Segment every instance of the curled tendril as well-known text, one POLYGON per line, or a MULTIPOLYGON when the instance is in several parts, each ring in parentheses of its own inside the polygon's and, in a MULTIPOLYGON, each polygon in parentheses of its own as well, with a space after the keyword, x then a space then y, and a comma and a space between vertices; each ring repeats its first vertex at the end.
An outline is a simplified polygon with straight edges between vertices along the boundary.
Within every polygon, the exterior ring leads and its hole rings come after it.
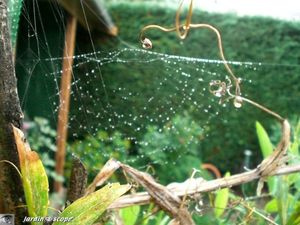
POLYGON ((176 13, 175 21, 175 25, 176 31, 177 34, 180 39, 185 39, 189 31, 190 26, 192 17, 193 9, 193 0, 190 0, 190 3, 188 13, 186 19, 185 25, 183 27, 180 23, 180 17, 182 6, 184 2, 184 0, 182 0, 176 13))
POLYGON ((220 98, 226 95, 227 89, 227 84, 225 82, 218 80, 212 80, 209 84, 209 91, 215 96, 220 98))
POLYGON ((240 80, 236 77, 228 64, 227 60, 225 58, 223 48, 221 35, 217 28, 213 27, 212 25, 206 24, 191 24, 193 9, 193 0, 190 0, 190 2, 188 12, 185 23, 183 24, 180 23, 180 17, 182 6, 184 2, 184 0, 182 0, 176 13, 175 20, 175 27, 167 28, 157 25, 150 25, 146 26, 141 30, 140 35, 140 40, 143 47, 143 48, 148 49, 152 48, 152 44, 151 40, 145 37, 144 34, 146 30, 152 29, 156 29, 160 30, 164 32, 173 32, 175 31, 180 39, 184 39, 187 37, 188 33, 191 29, 192 28, 204 28, 208 29, 212 31, 216 34, 217 39, 220 58, 221 58, 225 67, 231 78, 232 83, 234 83, 235 87, 235 96, 239 96, 241 95, 240 86, 240 80))
POLYGON ((227 100, 234 98, 234 99, 233 103, 236 108, 238 108, 242 107, 243 99, 241 96, 239 96, 231 94, 230 90, 232 86, 231 79, 230 81, 229 77, 226 77, 228 83, 225 82, 220 80, 212 80, 209 84, 209 91, 215 96, 219 98, 221 98, 219 102, 221 104, 225 102, 227 100), (229 97, 225 97, 228 95, 229 95, 229 97))

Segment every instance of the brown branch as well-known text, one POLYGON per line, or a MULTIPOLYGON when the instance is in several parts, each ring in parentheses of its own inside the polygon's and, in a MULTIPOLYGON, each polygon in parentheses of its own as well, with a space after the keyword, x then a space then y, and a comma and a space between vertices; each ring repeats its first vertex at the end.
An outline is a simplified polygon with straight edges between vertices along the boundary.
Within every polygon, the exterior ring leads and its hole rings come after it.
MULTIPOLYGON (((174 183, 167 188, 176 196, 181 197, 187 195, 191 195, 191 196, 196 194, 205 192, 209 192, 223 188, 236 186, 242 184, 247 183, 260 178, 259 172, 255 169, 248 172, 243 173, 224 178, 217 179, 210 181, 205 181, 201 178, 191 179, 188 180, 183 183, 174 183)), ((146 192, 139 192, 141 193, 132 194, 123 196, 113 203, 109 208, 112 209, 123 208, 128 207, 134 205, 142 205, 151 203, 152 199, 150 195, 146 192)), ((288 166, 278 169, 274 175, 280 175, 294 173, 300 171, 300 165, 296 165, 288 166)))

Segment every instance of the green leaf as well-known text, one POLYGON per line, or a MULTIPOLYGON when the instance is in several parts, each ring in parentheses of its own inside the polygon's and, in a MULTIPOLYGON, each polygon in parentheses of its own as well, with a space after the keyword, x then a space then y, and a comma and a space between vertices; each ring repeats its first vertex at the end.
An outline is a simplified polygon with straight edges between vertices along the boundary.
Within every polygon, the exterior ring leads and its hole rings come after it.
MULTIPOLYGON (((214 210, 215 216, 219 218, 221 217, 225 210, 225 209, 227 206, 229 198, 229 188, 225 188, 216 192, 216 196, 214 204, 215 209, 214 210)), ((230 173, 228 171, 225 175, 225 177, 229 177, 230 175, 230 173)))
POLYGON ((120 215, 124 224, 129 225, 134 225, 136 222, 137 221, 140 210, 140 206, 132 206, 120 210, 120 215))
POLYGON ((291 215, 286 225, 299 225, 300 223, 300 202, 298 202, 297 205, 291 215))
MULTIPOLYGON (((59 216, 66 218, 73 218, 67 225, 76 225, 81 224, 88 225, 92 225, 101 215, 113 202, 130 189, 130 185, 121 185, 118 183, 112 183, 114 184, 109 184, 99 190, 81 198, 77 200, 65 209, 59 216)), ((57 221, 52 224, 55 225, 64 225, 64 222, 57 221)))
MULTIPOLYGON (((48 194, 49 188, 48 183, 48 179, 45 170, 41 161, 37 153, 31 150, 28 144, 24 140, 24 135, 20 129, 13 127, 19 158, 23 185, 25 196, 28 212, 30 217, 44 217, 47 215, 49 198, 48 194)), ((37 225, 42 225, 42 222, 32 222, 32 224, 37 225)))
POLYGON ((269 213, 273 213, 278 212, 278 207, 277 200, 274 198, 268 202, 265 206, 265 211, 269 213))
POLYGON ((264 158, 272 154, 273 150, 273 146, 271 142, 267 133, 262 125, 257 121, 256 124, 256 130, 259 142, 260 147, 264 158))
MULTIPOLYGON (((257 121, 256 124, 256 130, 259 142, 260 148, 262 152, 264 159, 271 155, 273 151, 273 146, 267 133, 262 125, 257 121)), ((268 187, 271 194, 275 194, 276 188, 276 177, 269 177, 267 180, 268 187)))
POLYGON ((293 199, 293 197, 290 193, 289 195, 289 189, 288 180, 287 176, 280 176, 278 179, 279 183, 278 186, 278 190, 276 194, 276 197, 278 205, 278 211, 280 219, 282 224, 286 224, 287 222, 288 214, 288 210, 290 203, 293 199))
POLYGON ((300 125, 300 120, 298 120, 297 124, 294 130, 294 135, 293 139, 294 139, 293 143, 291 144, 290 151, 293 155, 298 156, 299 156, 299 141, 300 125))

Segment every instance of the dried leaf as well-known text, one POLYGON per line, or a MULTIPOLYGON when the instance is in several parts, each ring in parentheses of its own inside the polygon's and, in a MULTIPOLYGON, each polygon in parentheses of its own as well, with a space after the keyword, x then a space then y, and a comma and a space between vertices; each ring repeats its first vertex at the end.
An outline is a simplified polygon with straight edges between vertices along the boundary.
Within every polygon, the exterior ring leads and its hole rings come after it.
POLYGON ((174 194, 164 186, 158 183, 147 173, 141 172, 131 167, 124 164, 120 164, 123 170, 127 173, 138 183, 145 188, 156 204, 182 225, 195 225, 190 214, 187 209, 183 206, 180 198, 174 194))
POLYGON ((91 193, 95 191, 96 187, 98 187, 102 185, 106 180, 110 178, 115 171, 120 167, 119 163, 115 160, 113 159, 109 159, 111 160, 107 161, 103 168, 101 170, 97 175, 93 181, 89 186, 86 191, 86 195, 91 193))

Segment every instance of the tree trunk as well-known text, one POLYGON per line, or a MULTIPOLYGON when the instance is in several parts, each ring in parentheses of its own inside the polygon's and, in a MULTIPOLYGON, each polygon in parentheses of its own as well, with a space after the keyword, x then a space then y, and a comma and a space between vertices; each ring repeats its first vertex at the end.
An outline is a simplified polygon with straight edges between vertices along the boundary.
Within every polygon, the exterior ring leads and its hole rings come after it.
POLYGON ((19 161, 11 124, 19 128, 21 127, 23 115, 20 106, 17 90, 16 78, 14 70, 12 49, 9 31, 7 9, 7 0, 0 0, 0 77, 0 162, 0 185, 1 213, 6 213, 15 214, 16 220, 16 224, 21 224, 26 212, 24 205, 24 196, 21 179, 14 167, 2 160, 10 161, 19 168, 19 161))

